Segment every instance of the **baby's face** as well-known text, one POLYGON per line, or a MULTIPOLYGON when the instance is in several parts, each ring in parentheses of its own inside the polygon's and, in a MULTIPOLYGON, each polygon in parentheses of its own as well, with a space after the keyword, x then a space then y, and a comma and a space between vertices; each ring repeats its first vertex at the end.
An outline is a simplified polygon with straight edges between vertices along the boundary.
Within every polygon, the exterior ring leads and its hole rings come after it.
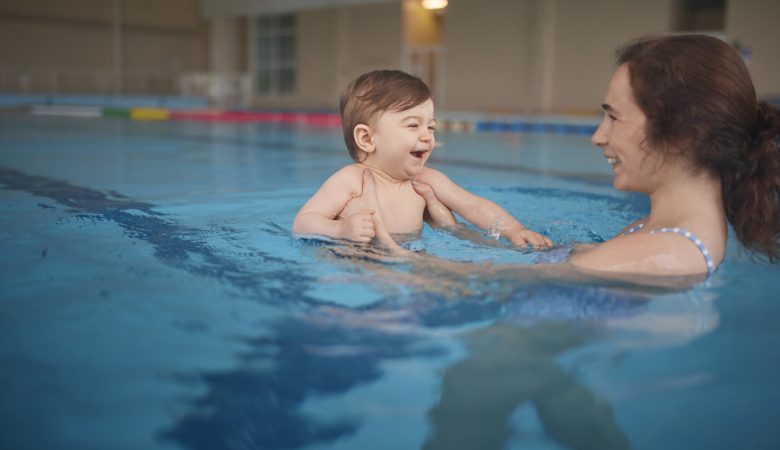
POLYGON ((430 155, 435 145, 434 132, 435 128, 434 109, 433 101, 429 99, 424 103, 404 111, 385 111, 378 118, 372 128, 375 151, 368 155, 366 162, 376 167, 395 178, 403 180, 412 178, 420 171, 430 155))

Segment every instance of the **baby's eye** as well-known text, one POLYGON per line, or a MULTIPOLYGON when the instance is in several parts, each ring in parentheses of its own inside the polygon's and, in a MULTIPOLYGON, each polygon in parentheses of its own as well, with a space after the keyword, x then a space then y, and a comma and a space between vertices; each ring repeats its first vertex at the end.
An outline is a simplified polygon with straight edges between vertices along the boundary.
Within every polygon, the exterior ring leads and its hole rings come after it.
POLYGON ((407 125, 408 127, 413 128, 417 128, 418 126, 419 125, 415 123, 411 123, 407 125))
POLYGON ((428 129, 429 131, 434 132, 435 132, 436 128, 435 126, 429 126, 428 129))

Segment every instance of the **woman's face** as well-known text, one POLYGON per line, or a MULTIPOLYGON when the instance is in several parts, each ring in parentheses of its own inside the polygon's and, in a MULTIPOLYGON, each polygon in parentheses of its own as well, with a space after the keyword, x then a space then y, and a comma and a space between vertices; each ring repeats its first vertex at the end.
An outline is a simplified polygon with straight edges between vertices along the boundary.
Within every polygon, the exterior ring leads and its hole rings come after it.
POLYGON ((614 177, 613 184, 616 189, 648 193, 652 192, 658 177, 657 154, 644 146, 647 118, 635 101, 630 83, 628 67, 624 64, 618 67, 611 80, 603 103, 604 117, 598 128, 592 137, 592 143, 603 150, 604 156, 612 167, 614 177))

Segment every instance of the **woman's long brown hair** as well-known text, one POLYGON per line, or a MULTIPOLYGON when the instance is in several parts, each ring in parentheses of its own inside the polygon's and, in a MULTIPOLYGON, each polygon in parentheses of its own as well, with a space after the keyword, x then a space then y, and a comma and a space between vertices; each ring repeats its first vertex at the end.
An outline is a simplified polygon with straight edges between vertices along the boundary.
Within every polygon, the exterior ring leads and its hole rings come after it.
POLYGON ((691 161, 695 171, 706 170, 720 178, 726 215, 739 241, 749 250, 767 255, 770 261, 777 261, 780 254, 780 111, 766 102, 758 102, 749 71, 734 48, 719 39, 700 34, 643 38, 618 49, 616 62, 627 65, 635 100, 647 117, 646 143, 667 157, 683 156, 691 161))

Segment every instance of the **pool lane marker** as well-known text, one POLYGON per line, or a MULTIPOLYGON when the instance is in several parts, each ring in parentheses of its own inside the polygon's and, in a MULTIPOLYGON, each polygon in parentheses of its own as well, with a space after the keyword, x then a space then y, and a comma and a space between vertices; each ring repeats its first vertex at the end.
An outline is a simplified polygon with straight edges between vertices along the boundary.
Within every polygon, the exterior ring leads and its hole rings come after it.
POLYGON ((80 117, 87 118, 102 117, 102 108, 98 107, 76 106, 54 105, 36 105, 31 107, 30 111, 32 115, 69 117, 80 117))
POLYGON ((162 108, 148 108, 136 107, 130 109, 130 118, 134 120, 155 121, 169 120, 170 113, 169 110, 162 108))
MULTIPOLYGON (((312 112, 276 112, 228 111, 211 109, 189 110, 170 110, 166 108, 140 107, 124 108, 116 107, 67 106, 63 105, 39 105, 31 107, 31 113, 37 115, 84 117, 128 118, 139 121, 185 120, 223 122, 256 122, 293 123, 324 127, 341 127, 341 122, 339 114, 312 112)), ((537 118, 485 120, 483 116, 469 118, 443 118, 438 121, 440 130, 455 132, 508 132, 589 135, 596 131, 597 125, 588 120, 564 118, 558 120, 537 118)))

